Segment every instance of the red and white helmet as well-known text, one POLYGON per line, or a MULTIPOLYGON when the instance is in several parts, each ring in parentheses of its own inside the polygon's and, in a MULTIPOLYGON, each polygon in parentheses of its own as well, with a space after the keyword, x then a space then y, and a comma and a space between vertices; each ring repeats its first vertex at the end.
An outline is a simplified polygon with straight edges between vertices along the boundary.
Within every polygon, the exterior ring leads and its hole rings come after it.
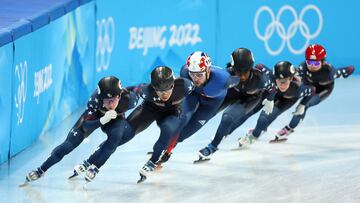
POLYGON ((189 56, 186 63, 187 67, 190 72, 201 72, 208 71, 211 65, 211 58, 205 53, 200 51, 196 51, 189 55, 189 56))
POLYGON ((326 58, 326 51, 324 47, 318 44, 311 44, 313 45, 309 45, 306 50, 305 55, 306 60, 322 60, 326 58))

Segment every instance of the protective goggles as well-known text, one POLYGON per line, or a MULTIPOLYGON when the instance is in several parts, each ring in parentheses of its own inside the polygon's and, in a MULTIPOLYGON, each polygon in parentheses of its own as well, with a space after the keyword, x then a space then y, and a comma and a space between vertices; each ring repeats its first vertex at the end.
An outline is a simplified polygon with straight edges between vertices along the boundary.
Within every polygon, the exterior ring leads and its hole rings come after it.
POLYGON ((163 90, 155 89, 156 92, 160 94, 170 93, 173 89, 174 87, 174 85, 172 85, 167 89, 163 90))
POLYGON ((308 66, 318 67, 321 66, 321 61, 313 60, 306 60, 307 67, 308 66))
POLYGON ((250 75, 250 69, 249 71, 245 71, 236 73, 235 74, 241 77, 248 77, 246 76, 250 75))
POLYGON ((284 84, 290 82, 291 78, 279 78, 275 80, 281 84, 284 84))
POLYGON ((108 98, 103 99, 103 102, 105 105, 113 103, 119 100, 120 96, 116 96, 118 97, 108 98))
POLYGON ((206 77, 206 71, 202 71, 204 72, 189 72, 189 76, 193 79, 198 79, 206 77))

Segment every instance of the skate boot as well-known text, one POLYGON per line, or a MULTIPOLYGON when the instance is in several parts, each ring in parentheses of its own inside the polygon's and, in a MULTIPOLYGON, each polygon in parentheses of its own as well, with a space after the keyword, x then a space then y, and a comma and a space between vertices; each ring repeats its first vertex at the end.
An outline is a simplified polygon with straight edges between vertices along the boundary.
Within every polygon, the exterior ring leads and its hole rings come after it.
POLYGON ((67 179, 71 179, 77 176, 81 173, 86 171, 90 165, 85 159, 82 164, 79 164, 75 166, 73 171, 73 175, 72 175, 67 179))
POLYGON ((217 148, 210 143, 209 145, 204 148, 200 150, 199 151, 199 159, 194 161, 193 163, 195 164, 200 163, 207 161, 211 160, 210 159, 210 156, 218 150, 217 148))
POLYGON ((280 138, 286 136, 287 136, 294 132, 294 130, 288 126, 286 126, 278 132, 277 131, 277 135, 276 136, 280 138))
POLYGON ((148 176, 155 170, 156 166, 153 162, 149 160, 141 169, 139 172, 140 176, 140 178, 137 183, 140 183, 146 180, 147 176, 148 176))
POLYGON ((199 156, 202 158, 208 158, 214 153, 218 150, 218 149, 211 144, 209 144, 209 145, 199 151, 199 156))
POLYGON ((145 176, 147 176, 152 172, 154 171, 156 166, 153 162, 149 160, 145 165, 141 168, 140 173, 141 174, 145 176))
POLYGON ((40 167, 35 170, 29 172, 26 176, 24 183, 20 184, 19 187, 23 187, 27 186, 29 182, 34 181, 38 179, 43 176, 45 172, 44 172, 40 167))
POLYGON ((253 137, 252 131, 254 130, 249 130, 247 134, 245 136, 238 139, 239 146, 240 148, 247 147, 254 143, 257 139, 254 135, 253 137))
POLYGON ((289 135, 294 132, 294 130, 288 126, 285 126, 284 128, 277 132, 277 134, 276 134, 274 139, 270 141, 270 143, 275 142, 282 142, 287 141, 288 137, 287 139, 288 135, 289 135))
POLYGON ((44 175, 44 171, 40 168, 36 168, 38 169, 32 171, 28 173, 26 177, 26 181, 29 182, 34 181, 38 179, 44 175))
POLYGON ((91 182, 95 177, 99 171, 99 169, 94 165, 90 165, 85 174, 85 179, 87 182, 91 182))

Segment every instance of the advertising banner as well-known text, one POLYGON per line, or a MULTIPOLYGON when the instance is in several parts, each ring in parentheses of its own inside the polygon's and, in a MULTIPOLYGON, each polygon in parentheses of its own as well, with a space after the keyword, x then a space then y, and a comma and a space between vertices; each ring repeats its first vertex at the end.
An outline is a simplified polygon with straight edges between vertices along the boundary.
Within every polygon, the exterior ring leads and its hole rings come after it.
POLYGON ((191 1, 168 1, 164 0, 152 1, 141 0, 121 2, 114 0, 102 0, 97 2, 97 19, 96 62, 97 80, 106 75, 116 75, 121 79, 124 85, 133 85, 142 82, 149 82, 149 74, 155 65, 165 65, 169 66, 175 70, 177 76, 181 67, 185 62, 188 55, 194 51, 205 50, 210 56, 215 55, 216 27, 216 0, 207 1, 203 0, 191 1))
MULTIPOLYGON (((327 60, 336 67, 346 66, 352 64, 359 67, 360 55, 357 50, 360 45, 360 41, 358 37, 360 34, 360 26, 354 26, 354 20, 358 19, 357 12, 360 7, 360 2, 347 0, 341 2, 321 0, 317 1, 304 0, 302 1, 291 1, 279 0, 263 1, 227 0, 225 1, 219 1, 219 14, 218 41, 217 60, 222 64, 227 62, 232 51, 238 47, 247 47, 253 51, 256 62, 265 64, 270 67, 280 60, 288 60, 297 65, 304 60, 304 53, 307 46, 312 43, 318 43, 323 45, 327 51, 327 60)), ((359 74, 359 69, 355 70, 359 74)))

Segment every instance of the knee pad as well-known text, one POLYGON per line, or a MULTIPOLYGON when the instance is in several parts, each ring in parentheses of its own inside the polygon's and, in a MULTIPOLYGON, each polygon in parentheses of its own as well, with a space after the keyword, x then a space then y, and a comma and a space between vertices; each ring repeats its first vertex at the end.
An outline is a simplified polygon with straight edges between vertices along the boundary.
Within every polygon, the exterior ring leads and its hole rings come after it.
POLYGON ((164 133, 168 134, 168 138, 169 137, 174 134, 175 134, 178 128, 178 126, 174 125, 171 124, 171 123, 168 123, 161 125, 161 130, 162 132, 160 133, 164 133))
POLYGON ((231 125, 233 123, 234 119, 233 115, 226 113, 225 112, 222 116, 221 123, 225 124, 226 125, 231 125))

